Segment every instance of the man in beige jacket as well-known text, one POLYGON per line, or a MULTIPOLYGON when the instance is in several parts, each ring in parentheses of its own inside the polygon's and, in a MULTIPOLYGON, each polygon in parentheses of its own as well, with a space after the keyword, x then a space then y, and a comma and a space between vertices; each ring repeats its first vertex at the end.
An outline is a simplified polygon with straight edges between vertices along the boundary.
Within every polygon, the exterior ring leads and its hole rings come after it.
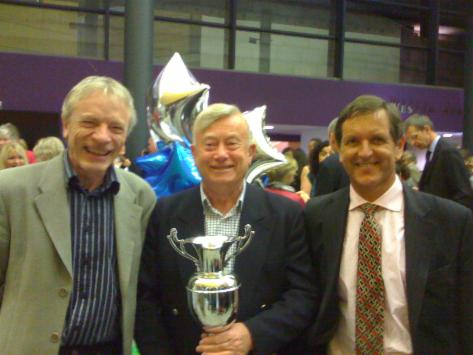
POLYGON ((88 77, 75 86, 66 97, 62 110, 63 135, 69 145, 65 153, 47 162, 7 170, 0 172, 0 284, 2 292, 0 311, 0 353, 5 354, 62 354, 81 353, 130 354, 136 299, 136 283, 143 238, 149 216, 155 203, 155 197, 151 188, 137 176, 113 167, 113 163, 136 120, 133 101, 127 89, 115 80, 105 77, 88 77))

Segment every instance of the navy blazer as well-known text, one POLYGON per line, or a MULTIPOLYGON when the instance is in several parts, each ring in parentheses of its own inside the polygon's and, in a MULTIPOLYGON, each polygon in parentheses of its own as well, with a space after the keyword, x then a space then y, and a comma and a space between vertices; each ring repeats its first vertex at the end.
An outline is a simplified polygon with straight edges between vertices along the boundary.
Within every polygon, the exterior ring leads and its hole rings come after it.
MULTIPOLYGON (((473 354, 473 219, 471 211, 454 202, 410 189, 404 185, 405 216, 406 281, 409 325, 414 354, 473 354)), ((343 244, 347 220, 349 201, 349 189, 345 188, 334 193, 313 199, 309 203, 305 212, 306 232, 309 239, 311 253, 321 294, 321 302, 316 321, 309 331, 309 341, 313 349, 324 347, 331 339, 336 329, 339 317, 338 298, 338 284, 343 244)))
MULTIPOLYGON (((247 185, 240 223, 239 235, 243 235, 243 227, 249 223, 255 232, 254 237, 247 249, 235 259, 235 272, 241 284, 238 321, 243 321, 253 335, 254 353, 304 353, 302 341, 293 341, 313 322, 317 304, 312 271, 304 231, 302 210, 298 204, 284 197, 269 193, 258 187, 247 185)), ((166 198, 159 199, 151 220, 142 256, 138 290, 138 304, 135 337, 142 355, 151 354, 192 354, 199 341, 201 330, 188 311, 185 286, 196 269, 192 262, 178 255, 171 247, 166 237, 171 228, 177 228, 179 239, 204 235, 204 217, 199 186, 166 198)))
POLYGON ((432 156, 431 160, 425 167, 419 182, 419 190, 449 199, 453 200, 473 210, 473 191, 469 179, 469 174, 462 157, 458 150, 443 139, 440 139, 437 144, 432 156))

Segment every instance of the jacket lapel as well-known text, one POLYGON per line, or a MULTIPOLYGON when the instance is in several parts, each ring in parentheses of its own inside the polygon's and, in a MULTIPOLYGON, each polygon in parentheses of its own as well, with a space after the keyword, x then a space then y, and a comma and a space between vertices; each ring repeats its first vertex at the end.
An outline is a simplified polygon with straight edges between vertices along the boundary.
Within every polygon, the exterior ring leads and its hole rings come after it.
POLYGON ((142 229, 141 225, 142 207, 136 204, 136 197, 126 181, 117 174, 120 184, 120 189, 118 193, 114 198, 114 215, 116 246, 120 287, 122 291, 122 295, 126 295, 131 275, 132 265, 138 258, 133 256, 137 252, 135 249, 136 235, 140 233, 142 229))
POLYGON ((428 274, 430 261, 430 257, 429 238, 437 232, 435 222, 429 217, 430 205, 421 202, 408 187, 404 186, 405 210, 405 215, 404 219, 405 231, 406 271, 406 277, 407 299, 409 312, 409 322, 412 339, 414 338, 416 327, 424 296, 424 291, 428 274))
POLYGON ((38 185, 39 193, 34 200, 40 218, 62 262, 72 278, 72 262, 71 239, 70 211, 66 188, 66 180, 63 161, 63 153, 59 156, 51 160, 44 169, 38 185))
POLYGON ((340 266, 345 235, 347 221, 349 202, 349 188, 342 189, 337 196, 333 196, 330 204, 329 204, 324 212, 328 218, 324 218, 325 222, 337 216, 341 218, 331 223, 324 223, 322 226, 322 235, 324 236, 327 252, 323 256, 330 258, 323 264, 327 266, 327 274, 336 276, 328 278, 334 283, 330 286, 336 287, 338 282, 338 277, 340 270, 340 266))
POLYGON ((241 299, 251 299, 256 288, 256 284, 259 279, 260 272, 266 258, 267 251, 270 246, 270 241, 272 233, 272 217, 269 210, 264 190, 247 184, 246 190, 240 222, 239 231, 240 236, 244 236, 244 228, 247 224, 251 225, 254 235, 248 246, 242 253, 243 259, 238 255, 235 260, 235 273, 240 281, 245 279, 245 283, 240 290, 241 294, 241 299))
MULTIPOLYGON (((205 235, 205 222, 202 204, 200 194, 200 187, 198 186, 189 190, 189 194, 181 196, 182 204, 177 204, 175 215, 171 217, 169 224, 171 228, 177 228, 177 235, 179 239, 184 239, 205 235)), ((173 250, 172 251, 177 261, 181 279, 184 285, 186 285, 190 277, 196 270, 194 264, 189 260, 179 255, 173 250)), ((188 250, 192 253, 191 247, 187 246, 188 250)), ((166 235, 168 235, 170 231, 165 231, 166 235)))

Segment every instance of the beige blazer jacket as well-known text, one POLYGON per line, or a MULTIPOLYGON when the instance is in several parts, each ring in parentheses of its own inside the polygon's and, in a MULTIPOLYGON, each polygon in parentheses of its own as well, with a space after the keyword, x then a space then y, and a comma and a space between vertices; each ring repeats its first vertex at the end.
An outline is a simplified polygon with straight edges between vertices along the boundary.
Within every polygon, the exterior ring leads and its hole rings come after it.
MULTIPOLYGON (((0 171, 0 344, 0 354, 57 354, 60 346, 62 333, 73 284, 70 214, 67 195, 63 159, 62 155, 47 162, 0 171)), ((148 184, 136 175, 117 169, 117 174, 120 185, 120 189, 114 200, 118 268, 121 298, 121 326, 123 338, 123 349, 125 354, 130 354, 135 316, 137 277, 141 252, 147 223, 155 203, 155 196, 148 184)))

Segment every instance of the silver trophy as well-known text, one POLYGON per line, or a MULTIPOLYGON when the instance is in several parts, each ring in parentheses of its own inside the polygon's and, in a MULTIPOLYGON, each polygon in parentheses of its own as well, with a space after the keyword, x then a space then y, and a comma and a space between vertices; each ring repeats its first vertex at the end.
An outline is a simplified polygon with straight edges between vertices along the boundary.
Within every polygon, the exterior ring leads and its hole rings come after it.
POLYGON ((224 270, 230 260, 242 252, 249 244, 254 234, 249 224, 245 226, 244 236, 201 236, 178 240, 176 228, 171 229, 167 237, 172 247, 177 253, 193 262, 196 267, 196 271, 189 280, 186 287, 188 304, 191 314, 204 327, 219 327, 230 323, 236 319, 239 303, 239 297, 238 290, 240 286, 236 276, 231 273, 225 273, 224 270), (186 246, 191 245, 195 253, 189 253, 186 246))

